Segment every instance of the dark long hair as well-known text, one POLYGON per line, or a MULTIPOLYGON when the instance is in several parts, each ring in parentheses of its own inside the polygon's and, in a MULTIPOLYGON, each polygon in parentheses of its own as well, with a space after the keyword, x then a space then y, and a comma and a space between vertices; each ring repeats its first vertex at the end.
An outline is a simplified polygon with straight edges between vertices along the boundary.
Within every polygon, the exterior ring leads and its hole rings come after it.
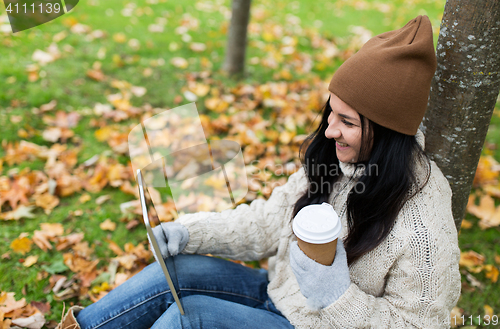
MULTIPOLYGON (((424 187, 430 177, 430 160, 417 142, 415 136, 406 135, 381 126, 370 120, 365 118, 360 114, 362 125, 362 143, 359 158, 365 160, 356 162, 356 169, 365 168, 363 173, 349 193, 347 201, 347 215, 348 233, 344 243, 347 254, 348 264, 352 264, 362 256, 377 247, 389 234, 403 205, 424 187), (418 162, 427 167, 427 174, 425 179, 416 176, 415 171, 418 162), (368 147, 370 137, 374 137, 371 152, 368 147), (356 188, 356 184, 361 184, 362 188, 356 188), (376 173, 369 169, 376 168, 376 173)), ((339 168, 339 161, 336 154, 335 140, 326 138, 325 133, 328 126, 327 120, 331 110, 328 99, 323 109, 322 119, 318 128, 304 141, 299 150, 300 158, 310 183, 308 190, 299 198, 294 207, 292 218, 305 206, 327 202, 335 184, 339 179, 341 174, 340 170, 319 170, 319 168, 339 168)))

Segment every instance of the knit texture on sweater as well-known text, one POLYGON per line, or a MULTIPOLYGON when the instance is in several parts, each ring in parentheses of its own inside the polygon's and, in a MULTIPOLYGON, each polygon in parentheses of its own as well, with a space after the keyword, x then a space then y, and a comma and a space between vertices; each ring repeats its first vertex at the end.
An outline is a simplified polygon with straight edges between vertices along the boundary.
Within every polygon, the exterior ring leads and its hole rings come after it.
MULTIPOLYGON (((319 311, 314 311, 309 308, 289 264, 289 249, 291 241, 296 241, 291 225, 291 216, 295 202, 305 193, 309 183, 303 168, 290 176, 286 184, 275 188, 268 200, 259 199, 221 212, 200 212, 181 216, 177 221, 188 228, 190 239, 183 253, 211 254, 232 259, 248 261, 269 257, 269 278, 268 293, 276 307, 297 328, 449 328, 450 312, 459 299, 461 283, 458 265, 460 253, 451 207, 451 191, 448 182, 436 164, 432 161, 429 181, 423 189, 403 206, 390 233, 382 243, 349 267, 351 284, 347 291, 335 302, 319 311)), ((340 162, 340 168, 343 174, 339 186, 331 193, 330 202, 341 218, 343 228, 339 238, 344 239, 347 235, 345 205, 349 192, 362 172, 354 170, 354 165, 340 162)), ((417 177, 423 180, 427 174, 422 167, 417 167, 417 177)), ((425 144, 422 132, 418 130, 417 139, 422 148, 425 144)))

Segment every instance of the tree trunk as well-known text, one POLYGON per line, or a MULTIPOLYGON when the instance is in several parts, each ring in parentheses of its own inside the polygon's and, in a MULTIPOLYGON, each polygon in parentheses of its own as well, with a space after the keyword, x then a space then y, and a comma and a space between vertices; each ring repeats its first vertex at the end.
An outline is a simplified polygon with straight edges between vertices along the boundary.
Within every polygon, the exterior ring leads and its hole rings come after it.
POLYGON ((247 38, 247 28, 249 20, 251 0, 232 0, 232 14, 228 34, 228 40, 226 52, 226 56, 223 68, 228 74, 232 75, 242 73, 244 72, 245 57, 247 38))
POLYGON ((438 165, 449 182, 453 193, 452 204, 454 220, 458 231, 462 222, 476 169, 500 88, 500 2, 496 0, 447 0, 440 29, 437 50, 438 67, 432 83, 428 110, 422 124, 423 131, 426 137, 426 150, 430 156, 438 165))

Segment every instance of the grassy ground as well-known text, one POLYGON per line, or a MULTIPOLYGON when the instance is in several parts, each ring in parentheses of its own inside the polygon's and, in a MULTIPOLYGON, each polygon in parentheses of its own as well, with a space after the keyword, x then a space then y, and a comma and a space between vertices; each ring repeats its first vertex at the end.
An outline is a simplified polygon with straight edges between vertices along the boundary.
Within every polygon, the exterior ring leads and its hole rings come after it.
MULTIPOLYGON (((205 69, 212 71, 214 85, 236 86, 237 82, 227 78, 219 71, 223 62, 227 23, 224 13, 230 10, 230 1, 154 1, 91 0, 80 2, 73 11, 56 20, 33 29, 15 34, 0 34, 0 113, 1 139, 8 143, 25 139, 40 145, 53 145, 43 139, 40 133, 46 126, 40 115, 34 115, 32 109, 56 99, 59 109, 84 113, 99 103, 107 103, 106 95, 118 92, 108 82, 91 80, 85 72, 99 64, 106 76, 148 88, 145 96, 131 98, 132 105, 142 106, 146 103, 162 108, 174 107, 176 97, 181 96, 182 103, 187 102, 182 95, 186 82, 186 71, 196 72, 205 69), (29 82, 26 66, 33 64, 32 55, 36 49, 46 50, 53 41, 54 36, 65 30, 67 35, 58 45, 62 58, 39 68, 37 81, 29 82), (199 27, 189 32, 193 42, 206 43, 206 51, 193 52, 174 30, 191 16, 199 20, 199 27), (107 37, 89 40, 88 36, 69 32, 75 22, 87 25, 93 30, 102 30, 107 37), (169 64, 173 57, 184 57, 189 63, 188 69, 181 69, 169 64), (148 31, 149 24, 166 21, 163 33, 152 33, 148 31), (19 138, 18 130, 34 131, 28 138, 19 138), (131 16, 123 16, 124 10, 133 12, 131 16), (18 116, 23 117, 19 123, 12 119, 18 116)), ((277 1, 271 2, 257 1, 252 2, 252 21, 264 28, 282 26, 292 29, 299 17, 302 30, 316 30, 326 39, 333 40, 342 48, 348 48, 354 37, 351 26, 362 26, 376 34, 399 27, 418 14, 427 14, 435 27, 436 37, 445 1, 395 1, 384 5, 371 1, 277 1)), ((92 201, 81 205, 78 194, 60 199, 61 203, 49 216, 37 209, 35 218, 1 223, 0 238, 0 255, 8 252, 12 241, 22 233, 37 230, 40 223, 61 223, 72 231, 85 233, 85 240, 90 242, 102 264, 113 255, 104 241, 108 238, 120 244, 144 242, 145 233, 142 228, 130 231, 118 219, 122 216, 118 207, 123 202, 130 201, 134 197, 107 186, 102 192, 92 194, 92 201), (117 229, 111 233, 97 228, 106 217, 117 223, 117 229), (95 205, 94 200, 105 194, 112 194, 112 199, 100 206, 95 205), (81 209, 84 214, 78 218, 68 214, 76 209, 81 209)), ((62 309, 62 303, 55 301, 52 292, 44 292, 49 278, 37 279, 37 275, 43 267, 62 262, 62 253, 53 251, 47 252, 34 248, 31 254, 41 257, 36 265, 26 269, 19 261, 24 256, 12 253, 0 262, 0 290, 16 292, 18 298, 24 296, 29 301, 50 301, 53 309, 47 319, 58 320, 62 309)), ((462 250, 473 250, 485 255, 487 263, 492 264, 500 249, 498 229, 480 230, 472 216, 466 218, 473 222, 472 228, 462 231, 459 237, 462 250)), ((482 290, 464 291, 458 305, 469 315, 484 315, 484 304, 490 305, 498 314, 500 289, 481 273, 476 277, 485 284, 482 290)), ((85 114, 73 130, 77 137, 68 141, 69 148, 81 147, 78 157, 78 164, 111 148, 105 143, 97 140, 95 134, 96 128, 91 125, 94 116, 85 114)), ((249 64, 243 82, 256 85, 276 80, 276 73, 287 68, 286 59, 275 68, 249 64)), ((311 72, 305 74, 290 69, 290 80, 311 80, 314 76, 327 79, 342 60, 336 58, 329 62, 315 61, 311 72)), ((281 40, 250 32, 247 59, 265 57, 267 50, 259 44, 279 44, 281 40)), ((298 31, 298 49, 314 58, 318 53, 307 33, 298 31)), ((4 163, 2 175, 6 175, 12 167, 43 170, 44 162, 36 160, 9 167, 4 163)), ((497 144, 500 139, 500 120, 495 115, 487 142, 497 144)), ((112 155, 125 165, 128 159, 122 155, 112 155)), ((198 105, 199 112, 208 113, 202 105, 198 105)), ((84 305, 90 304, 89 299, 78 302, 84 305)), ((135 124, 134 119, 120 124, 135 124)), ((0 157, 5 155, 4 149, 0 149, 0 157)), ((0 16, 5 8, 0 4, 0 16)))

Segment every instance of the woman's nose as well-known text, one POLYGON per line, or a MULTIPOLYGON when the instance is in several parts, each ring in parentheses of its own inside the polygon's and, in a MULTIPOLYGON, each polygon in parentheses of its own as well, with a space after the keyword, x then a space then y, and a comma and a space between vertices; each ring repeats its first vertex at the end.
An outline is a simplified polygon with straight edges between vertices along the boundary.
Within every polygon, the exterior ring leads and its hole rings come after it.
POLYGON ((334 138, 335 139, 339 138, 341 135, 341 131, 335 125, 333 121, 332 120, 328 126, 325 132, 325 134, 326 138, 330 139, 334 138))

